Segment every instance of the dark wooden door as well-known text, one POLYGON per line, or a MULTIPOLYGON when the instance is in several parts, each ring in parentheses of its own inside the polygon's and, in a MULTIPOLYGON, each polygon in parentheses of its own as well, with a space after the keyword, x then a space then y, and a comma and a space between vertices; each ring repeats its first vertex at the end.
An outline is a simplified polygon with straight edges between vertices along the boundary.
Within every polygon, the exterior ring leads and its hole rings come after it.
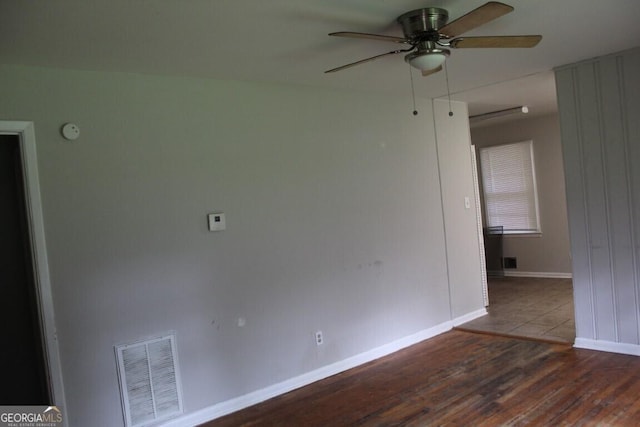
POLYGON ((42 405, 51 403, 44 359, 43 345, 40 325, 34 276, 32 265, 32 255, 28 230, 19 139, 17 135, 0 135, 0 344, 0 365, 2 369, 2 379, 0 389, 0 405, 42 405))

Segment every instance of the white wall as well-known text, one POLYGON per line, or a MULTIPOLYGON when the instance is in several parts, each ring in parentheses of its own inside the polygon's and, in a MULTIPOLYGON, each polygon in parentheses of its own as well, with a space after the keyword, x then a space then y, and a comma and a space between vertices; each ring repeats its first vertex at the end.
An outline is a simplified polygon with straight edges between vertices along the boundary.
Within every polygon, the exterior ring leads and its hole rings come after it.
MULTIPOLYGON (((442 210, 431 103, 419 102, 420 116, 414 117, 406 97, 399 98, 288 86, 138 75, 0 66, 0 118, 35 121, 44 219, 68 413, 71 426, 122 424, 113 345, 169 331, 176 331, 186 413, 192 412, 277 383, 427 329, 451 321, 442 210), (227 231, 216 233, 206 231, 206 213, 223 210, 227 216, 227 231), (60 125, 72 121, 81 128, 81 137, 72 143, 60 137, 60 125), (312 333, 323 329, 326 344, 317 348, 312 333), (246 318, 246 326, 238 327, 238 318, 246 318)), ((467 302, 457 312, 482 308, 467 302)))
POLYGON ((503 239, 503 253, 505 257, 517 257, 518 268, 514 270, 507 270, 507 273, 560 276, 571 276, 571 262, 563 162, 558 115, 553 114, 544 116, 520 119, 505 123, 471 128, 472 143, 478 148, 501 144, 532 140, 533 145, 541 227, 542 233, 538 235, 505 235, 503 239))

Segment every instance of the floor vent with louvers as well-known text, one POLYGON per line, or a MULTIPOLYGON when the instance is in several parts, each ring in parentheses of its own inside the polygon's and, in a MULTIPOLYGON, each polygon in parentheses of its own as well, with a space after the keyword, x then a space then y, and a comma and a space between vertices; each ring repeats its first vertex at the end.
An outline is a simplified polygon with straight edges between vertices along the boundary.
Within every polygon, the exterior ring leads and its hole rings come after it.
POLYGON ((140 342, 117 346, 115 347, 118 366, 118 372, 125 419, 127 427, 140 427, 181 414, 183 410, 175 344, 175 335, 169 335, 140 342))

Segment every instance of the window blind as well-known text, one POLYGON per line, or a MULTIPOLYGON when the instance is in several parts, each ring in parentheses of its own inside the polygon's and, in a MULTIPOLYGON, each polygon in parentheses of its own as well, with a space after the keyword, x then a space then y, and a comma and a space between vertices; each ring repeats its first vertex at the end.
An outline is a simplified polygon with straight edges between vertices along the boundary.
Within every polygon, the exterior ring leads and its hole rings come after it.
POLYGON ((505 233, 540 233, 540 228, 538 214, 538 210, 532 141, 514 143, 482 148, 480 152, 480 159, 487 226, 502 226, 505 233))

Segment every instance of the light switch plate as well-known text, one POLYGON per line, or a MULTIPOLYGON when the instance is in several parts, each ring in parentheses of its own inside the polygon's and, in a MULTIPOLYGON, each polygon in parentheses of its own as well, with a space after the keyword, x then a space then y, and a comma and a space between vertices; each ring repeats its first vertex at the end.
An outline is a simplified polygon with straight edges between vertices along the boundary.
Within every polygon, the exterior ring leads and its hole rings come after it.
POLYGON ((209 231, 221 231, 226 229, 225 213, 212 213, 208 215, 208 223, 209 231))

